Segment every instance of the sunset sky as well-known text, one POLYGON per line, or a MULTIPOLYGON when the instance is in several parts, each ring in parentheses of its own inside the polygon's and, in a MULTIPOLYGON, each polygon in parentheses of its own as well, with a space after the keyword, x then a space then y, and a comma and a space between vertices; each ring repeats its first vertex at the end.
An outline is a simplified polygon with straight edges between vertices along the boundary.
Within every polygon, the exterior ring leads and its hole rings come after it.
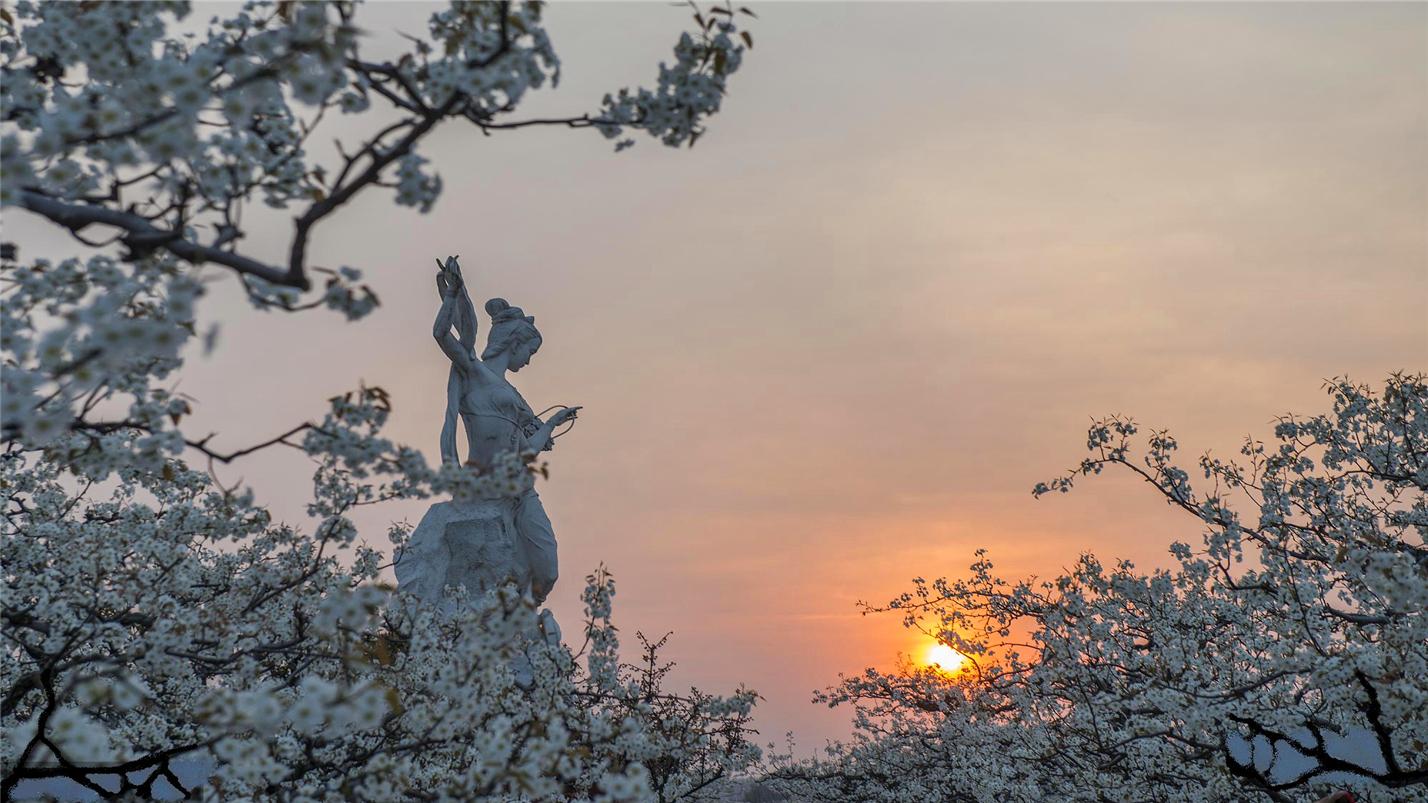
MULTIPOLYGON (((1166 545, 1200 532, 1131 476, 1100 476, 1070 496, 1033 500, 1029 489, 1079 461, 1089 419, 1118 412, 1177 434, 1187 466, 1205 449, 1230 457, 1247 434, 1269 437, 1275 414, 1327 410, 1321 381, 1340 374, 1377 384, 1391 371, 1428 368, 1428 4, 902 4, 757 3, 755 46, 696 148, 672 151, 647 138, 618 156, 597 132, 533 128, 490 136, 447 122, 421 152, 440 168, 446 191, 430 215, 414 214, 377 189, 317 229, 312 262, 364 269, 383 306, 355 325, 322 311, 293 316, 256 313, 219 268, 202 313, 223 326, 215 355, 192 360, 179 388, 198 400, 192 432, 216 429, 215 448, 241 447, 323 413, 326 398, 366 381, 395 394, 390 436, 437 457, 448 364, 429 334, 437 307, 433 258, 459 253, 475 298, 504 297, 536 317, 545 345, 515 383, 537 411, 555 403, 584 406, 574 431, 550 455, 551 480, 538 486, 559 538, 562 577, 551 602, 568 635, 579 627, 581 578, 603 561, 617 576, 616 621, 626 640, 670 631, 676 682, 718 692, 745 683, 765 695, 756 720, 768 740, 794 730, 801 753, 848 732, 848 711, 814 708, 811 691, 928 647, 890 615, 860 617, 856 601, 887 602, 918 576, 958 575, 984 546, 1003 577, 1052 576, 1086 550, 1148 568, 1167 562, 1166 545)), ((565 72, 558 89, 533 94, 517 117, 594 111, 605 91, 653 81, 689 14, 661 3, 552 5, 546 20, 565 72)), ((221 480, 252 484, 282 518, 301 522, 312 467, 296 452, 282 450, 219 469, 221 480)), ((432 5, 370 5, 359 15, 375 58, 401 47, 396 31, 421 32, 432 5)), ((24 212, 6 212, 7 234, 30 256, 73 254, 67 238, 24 212)), ((287 249, 290 222, 258 219, 244 246, 274 260, 287 249)), ((385 546, 389 521, 421 518, 423 502, 365 511, 369 543, 385 546)), ((380 126, 373 120, 342 121, 334 131, 352 139, 380 126)))

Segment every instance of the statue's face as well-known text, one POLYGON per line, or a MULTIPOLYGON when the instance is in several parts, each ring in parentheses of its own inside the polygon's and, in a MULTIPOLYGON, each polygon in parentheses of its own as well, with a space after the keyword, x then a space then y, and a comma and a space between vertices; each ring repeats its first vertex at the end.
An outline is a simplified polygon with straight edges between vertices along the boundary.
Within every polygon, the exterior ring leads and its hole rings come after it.
POLYGON ((542 341, 537 337, 528 340, 516 347, 509 365, 509 370, 515 372, 526 366, 539 349, 542 341))

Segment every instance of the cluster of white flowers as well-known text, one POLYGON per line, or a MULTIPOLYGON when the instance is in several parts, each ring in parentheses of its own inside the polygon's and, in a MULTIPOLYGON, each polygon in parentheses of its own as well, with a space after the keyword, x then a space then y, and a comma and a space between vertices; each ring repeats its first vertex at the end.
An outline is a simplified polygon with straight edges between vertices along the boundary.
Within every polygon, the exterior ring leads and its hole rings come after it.
MULTIPOLYGON (((362 60, 352 2, 251 2, 192 36, 169 33, 188 3, 18 3, 0 8, 0 201, 49 219, 99 254, 81 259, 23 259, 11 242, 0 250, 0 567, 0 634, 0 797, 27 780, 65 777, 102 795, 149 795, 160 781, 206 799, 322 801, 405 800, 619 801, 671 799, 746 768, 759 754, 745 740, 753 693, 669 695, 619 661, 608 574, 592 575, 585 647, 577 651, 544 641, 531 600, 505 588, 473 600, 455 616, 438 616, 378 582, 391 554, 367 543, 350 517, 352 508, 394 498, 510 496, 524 492, 543 469, 527 455, 506 455, 493 467, 429 466, 422 453, 382 437, 391 399, 373 386, 333 399, 328 415, 250 448, 224 453, 183 431, 192 400, 174 389, 192 340, 214 347, 216 324, 198 328, 204 264, 235 270, 257 309, 293 311, 323 307, 360 319, 379 303, 357 267, 325 272, 306 263, 311 228, 368 186, 395 187, 398 203, 429 210, 442 185, 414 148, 439 121, 460 117, 489 129, 559 68, 535 3, 458 3, 431 18, 431 39, 393 63, 362 60), (187 460, 228 461, 280 443, 315 461, 310 529, 278 522, 247 487, 225 488, 187 460), (330 107, 360 115, 378 102, 400 118, 326 167, 311 161, 304 146, 330 107), (271 266, 240 252, 243 206, 256 201, 296 211, 290 262, 271 266), (216 767, 200 790, 186 789, 173 767, 192 760, 216 767), (306 295, 314 272, 328 277, 316 298, 306 295)), ((388 535, 399 549, 409 530, 399 524, 388 535)))
POLYGON ((1132 458, 1133 423, 1119 418, 1096 423, 1089 432, 1090 457, 1069 475, 1037 486, 1036 495, 1069 490, 1075 479, 1111 466, 1133 471, 1207 528, 1199 549, 1179 542, 1170 549, 1176 566, 1146 574, 1124 560, 1112 568, 1085 554, 1069 573, 1050 581, 1005 581, 980 552, 966 580, 915 581, 914 588, 882 609, 905 613, 906 623, 967 654, 972 669, 956 674, 906 665, 893 674, 869 671, 820 696, 825 703, 854 705, 859 736, 816 762, 774 761, 774 775, 802 793, 829 800, 902 800, 1039 801, 1048 799, 1194 801, 1209 799, 1300 801, 1348 788, 1363 800, 1428 801, 1428 387, 1423 376, 1393 375, 1381 393, 1343 380, 1329 383, 1333 414, 1280 420, 1273 445, 1251 439, 1242 450, 1246 466, 1205 456, 1199 466, 1211 489, 1201 494, 1172 459, 1177 443, 1164 432, 1151 433, 1143 459, 1132 458), (1242 518, 1231 500, 1246 499, 1257 515, 1242 518))
POLYGON ((441 47, 442 55, 434 59, 431 47, 419 47, 407 74, 409 80, 421 87, 427 104, 438 105, 454 95, 466 96, 468 109, 475 116, 485 119, 515 108, 529 90, 541 88, 548 78, 553 86, 558 83, 560 62, 542 25, 540 3, 521 3, 510 7, 488 2, 452 3, 451 9, 432 15, 428 28, 433 42, 441 47))
MULTIPOLYGON (((718 112, 722 98, 726 94, 727 80, 741 65, 745 49, 753 44, 749 32, 739 30, 733 19, 736 14, 731 5, 712 7, 706 16, 695 9, 696 34, 684 33, 674 50, 675 62, 672 66, 661 62, 656 89, 623 90, 603 98, 603 115, 595 122, 603 135, 611 139, 620 137, 626 127, 642 129, 668 146, 693 145, 704 132, 703 119, 718 112)), ((633 140, 625 139, 616 144, 617 152, 633 145, 633 140)), ((738 13, 752 15, 751 11, 741 8, 738 13)))
POLYGON ((420 167, 428 161, 414 153, 408 153, 400 159, 397 174, 398 183, 396 201, 400 205, 419 207, 423 213, 428 212, 434 204, 442 189, 442 183, 439 176, 425 174, 420 167))
POLYGON ((333 23, 327 3, 283 4, 281 9, 253 2, 231 20, 214 19, 203 40, 169 36, 168 23, 188 15, 188 3, 99 4, 93 5, 20 2, 4 21, 0 50, 4 76, 0 96, 4 122, 16 131, 6 138, 7 203, 17 203, 19 190, 55 198, 82 199, 136 183, 124 168, 147 174, 152 189, 201 197, 203 211, 223 212, 258 188, 274 206, 309 196, 315 185, 303 160, 302 138, 286 97, 319 107, 348 82, 343 55, 355 45, 352 27, 333 23), (230 125, 212 125, 224 118, 230 125))
POLYGON ((26 265, 4 264, 4 295, 0 299, 0 318, 6 362, 0 370, 0 431, 6 439, 52 450, 56 458, 99 479, 126 465, 156 466, 182 449, 185 442, 173 427, 189 411, 187 401, 153 384, 168 377, 180 364, 179 349, 193 334, 195 303, 203 288, 189 277, 175 272, 172 258, 156 254, 124 270, 109 256, 65 260, 56 265, 42 259, 26 265), (101 411, 124 411, 119 420, 94 421, 91 417, 101 411))

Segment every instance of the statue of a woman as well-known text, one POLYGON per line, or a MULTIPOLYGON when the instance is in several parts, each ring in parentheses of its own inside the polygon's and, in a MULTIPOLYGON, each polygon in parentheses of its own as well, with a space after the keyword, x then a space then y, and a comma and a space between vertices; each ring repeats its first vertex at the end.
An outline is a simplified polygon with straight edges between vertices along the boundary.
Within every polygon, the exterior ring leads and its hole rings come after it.
MULTIPOLYGON (((455 257, 450 257, 436 277, 443 304, 434 324, 433 335, 452 364, 448 382, 448 404, 440 443, 443 463, 459 463, 456 444, 456 419, 460 416, 468 437, 467 464, 488 468, 498 453, 510 449, 530 460, 539 451, 553 448, 553 430, 576 418, 579 407, 564 408, 542 423, 505 375, 527 366, 541 345, 541 337, 531 317, 499 298, 490 299, 484 307, 493 320, 486 347, 478 359, 475 352, 476 315, 455 257)), ((551 524, 531 481, 515 500, 514 516, 517 534, 532 571, 532 593, 538 605, 545 600, 558 577, 557 548, 551 524)))

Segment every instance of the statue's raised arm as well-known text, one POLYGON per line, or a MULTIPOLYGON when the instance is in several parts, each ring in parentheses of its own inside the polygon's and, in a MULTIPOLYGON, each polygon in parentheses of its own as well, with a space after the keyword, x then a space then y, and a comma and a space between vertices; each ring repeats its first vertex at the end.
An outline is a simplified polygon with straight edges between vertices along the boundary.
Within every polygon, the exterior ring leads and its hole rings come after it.
POLYGON ((437 260, 439 271, 436 276, 437 288, 442 304, 434 325, 433 335, 454 363, 459 364, 466 358, 474 359, 477 329, 477 318, 456 256, 449 256, 443 266, 441 260, 437 260), (454 337, 451 331, 454 326, 455 330, 454 337))
POLYGON ((484 376, 478 363, 475 350, 478 320, 456 256, 449 256, 444 264, 437 258, 439 270, 435 280, 442 303, 433 327, 433 336, 452 363, 448 379, 447 404, 440 442, 442 463, 460 463, 457 447, 457 433, 460 399, 466 382, 483 384, 484 376))

